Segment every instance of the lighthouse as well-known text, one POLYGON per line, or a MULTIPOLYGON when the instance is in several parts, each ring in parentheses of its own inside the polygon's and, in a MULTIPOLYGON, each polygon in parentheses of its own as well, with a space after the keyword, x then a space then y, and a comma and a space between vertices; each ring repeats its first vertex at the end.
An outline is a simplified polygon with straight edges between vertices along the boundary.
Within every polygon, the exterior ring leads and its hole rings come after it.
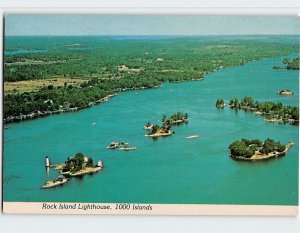
POLYGON ((97 164, 97 167, 101 167, 102 169, 103 165, 103 164, 101 160, 99 160, 97 164))
POLYGON ((50 161, 48 157, 49 156, 46 156, 45 161, 45 167, 48 168, 50 167, 50 161))

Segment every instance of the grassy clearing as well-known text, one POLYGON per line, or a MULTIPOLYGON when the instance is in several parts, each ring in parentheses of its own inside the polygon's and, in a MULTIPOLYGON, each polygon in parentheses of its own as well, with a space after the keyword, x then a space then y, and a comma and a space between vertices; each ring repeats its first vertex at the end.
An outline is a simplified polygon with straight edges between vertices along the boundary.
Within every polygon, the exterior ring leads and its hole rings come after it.
POLYGON ((16 93, 20 93, 36 91, 44 87, 47 87, 51 85, 54 87, 59 87, 59 86, 63 87, 65 84, 74 86, 78 86, 84 82, 90 80, 88 79, 68 78, 64 78, 58 77, 60 78, 56 78, 37 80, 18 81, 16 82, 4 82, 4 95, 16 93))

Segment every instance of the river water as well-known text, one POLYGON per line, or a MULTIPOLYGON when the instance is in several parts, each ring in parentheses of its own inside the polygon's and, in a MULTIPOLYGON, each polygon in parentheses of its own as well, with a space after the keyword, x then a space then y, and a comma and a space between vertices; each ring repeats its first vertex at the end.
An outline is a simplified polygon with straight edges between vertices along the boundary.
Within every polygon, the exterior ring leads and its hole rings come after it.
POLYGON ((4 193, 4 201, 55 202, 162 203, 229 204, 298 205, 298 126, 267 123, 263 117, 241 111, 237 112, 228 108, 221 110, 215 108, 215 99, 224 98, 227 103, 231 97, 241 98, 248 95, 259 101, 273 101, 298 106, 299 93, 298 72, 287 70, 272 70, 273 65, 281 65, 280 57, 247 63, 243 66, 226 68, 207 75, 204 81, 179 83, 164 83, 161 88, 148 90, 124 92, 112 98, 108 102, 77 112, 69 113, 8 125, 4 132, 4 193), (263 140, 269 137, 287 144, 291 140, 296 143, 285 157, 268 161, 252 162, 236 162, 229 157, 228 146, 232 141, 244 138, 258 138, 263 140), (105 167, 101 172, 81 178, 74 178, 64 186, 45 190, 40 187, 46 180, 56 177, 58 172, 51 170, 47 176, 44 165, 44 159, 47 154, 53 163, 61 163, 77 152, 93 157, 94 161, 102 160, 105 167), (174 127, 175 134, 170 137, 154 139, 144 137, 145 131, 142 126, 149 121, 159 124, 163 114, 169 115, 178 111, 187 112, 189 116, 189 124, 174 127), (124 141, 139 148, 134 151, 112 151, 104 148, 112 141, 124 141), (290 89, 296 94, 292 96, 278 96, 277 91, 283 89, 290 89), (198 134, 200 138, 186 139, 186 136, 198 134))

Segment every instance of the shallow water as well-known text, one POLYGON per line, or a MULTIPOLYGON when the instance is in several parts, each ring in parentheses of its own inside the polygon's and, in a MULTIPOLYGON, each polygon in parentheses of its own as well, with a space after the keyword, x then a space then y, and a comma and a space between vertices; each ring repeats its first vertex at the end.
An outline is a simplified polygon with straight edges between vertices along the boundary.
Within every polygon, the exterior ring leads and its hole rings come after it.
POLYGON ((237 112, 228 108, 221 110, 215 108, 215 99, 224 98, 226 103, 233 97, 241 98, 246 95, 253 96, 255 100, 280 102, 297 106, 299 95, 298 71, 272 70, 273 65, 281 65, 279 57, 249 63, 242 66, 223 69, 206 76, 204 81, 180 83, 165 83, 158 89, 124 92, 112 98, 107 102, 75 113, 67 113, 10 125, 4 132, 4 201, 20 201, 41 202, 45 201, 66 202, 107 202, 172 203, 249 204, 298 205, 298 126, 275 124, 265 122, 263 117, 241 111, 237 112), (229 158, 228 144, 243 137, 265 139, 269 137, 285 143, 291 140, 296 143, 285 157, 268 161, 254 162, 238 162, 229 158), (58 175, 53 169, 48 177, 44 167, 44 159, 47 154, 53 163, 60 163, 77 152, 93 157, 94 161, 102 160, 105 167, 100 173, 79 178, 74 178, 64 186, 46 190, 40 189, 41 185, 47 180, 58 175), (187 112, 189 116, 189 123, 178 127, 174 127, 175 134, 169 137, 153 140, 143 135, 147 132, 142 128, 148 121, 159 123, 164 113, 168 115, 178 111, 187 112), (112 141, 125 141, 139 148, 134 151, 112 151, 104 148, 112 141), (277 90, 289 89, 296 94, 292 96, 277 95, 277 90), (200 138, 188 139, 185 137, 199 133, 200 138))

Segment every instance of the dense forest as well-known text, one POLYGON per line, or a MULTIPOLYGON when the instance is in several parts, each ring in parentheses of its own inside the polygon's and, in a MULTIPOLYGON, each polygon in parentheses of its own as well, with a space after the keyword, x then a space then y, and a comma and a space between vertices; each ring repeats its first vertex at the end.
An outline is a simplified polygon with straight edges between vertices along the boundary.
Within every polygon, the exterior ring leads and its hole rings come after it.
POLYGON ((135 37, 131 38, 123 37, 5 37, 4 76, 4 90, 8 90, 10 84, 18 85, 4 96, 4 116, 5 122, 15 121, 52 113, 79 109, 87 107, 109 95, 122 91, 134 89, 159 87, 162 82, 174 82, 202 80, 205 75, 216 70, 229 66, 242 65, 246 62, 274 56, 285 55, 298 50, 297 43, 286 44, 281 42, 281 37, 268 38, 262 37, 178 37, 135 37), (22 90, 22 85, 33 85, 25 81, 46 80, 55 78, 59 80, 70 78, 77 80, 83 80, 81 84, 48 85, 40 87, 36 90, 26 91, 22 90))

